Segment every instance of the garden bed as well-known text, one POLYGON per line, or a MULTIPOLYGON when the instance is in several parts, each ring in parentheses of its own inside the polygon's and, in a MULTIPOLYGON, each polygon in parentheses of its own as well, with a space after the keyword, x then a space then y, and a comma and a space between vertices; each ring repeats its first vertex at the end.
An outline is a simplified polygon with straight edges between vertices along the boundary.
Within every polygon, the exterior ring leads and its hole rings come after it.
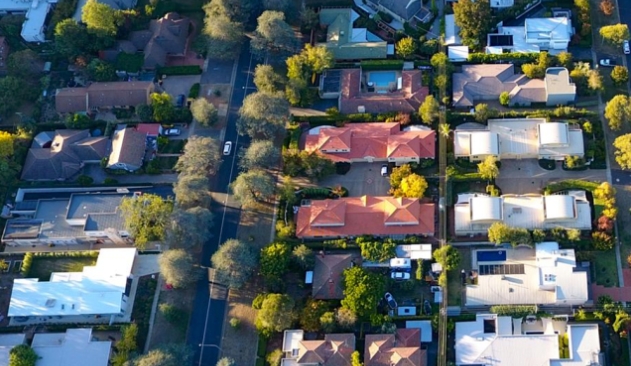
POLYGON ((556 169, 556 162, 555 160, 545 159, 539 159, 538 161, 539 165, 542 169, 551 171, 556 169))
POLYGON ((131 317, 133 322, 138 325, 137 344, 139 350, 143 350, 147 339, 151 312, 157 284, 157 280, 150 275, 139 278, 131 317))

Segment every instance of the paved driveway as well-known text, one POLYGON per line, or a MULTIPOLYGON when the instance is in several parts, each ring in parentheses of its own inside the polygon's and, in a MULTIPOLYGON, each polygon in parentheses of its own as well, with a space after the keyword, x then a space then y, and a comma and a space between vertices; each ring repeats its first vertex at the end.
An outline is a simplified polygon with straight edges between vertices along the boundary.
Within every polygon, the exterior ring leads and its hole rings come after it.
POLYGON ((234 66, 234 61, 224 61, 220 60, 208 59, 207 67, 203 73, 201 77, 201 83, 206 84, 228 84, 230 83, 233 70, 234 66))
POLYGON ((546 170, 540 167, 536 159, 526 159, 522 160, 503 160, 499 177, 496 181, 497 185, 501 188, 503 194, 515 194, 538 193, 551 181, 555 181, 567 179, 576 179, 601 182, 607 180, 606 170, 593 170, 589 169, 584 171, 566 171, 561 168, 561 162, 557 162, 557 169, 550 171, 546 170))
POLYGON ((365 195, 380 196, 386 195, 390 187, 389 178, 380 176, 380 170, 383 163, 354 163, 351 167, 350 171, 344 175, 339 175, 335 174, 324 179, 317 185, 322 186, 331 186, 341 185, 345 187, 349 190, 349 196, 361 196, 365 195))
POLYGON ((178 95, 184 95, 187 99, 192 86, 196 83, 200 83, 201 75, 185 75, 183 76, 168 76, 163 82, 162 88, 173 98, 173 102, 176 103, 178 95))

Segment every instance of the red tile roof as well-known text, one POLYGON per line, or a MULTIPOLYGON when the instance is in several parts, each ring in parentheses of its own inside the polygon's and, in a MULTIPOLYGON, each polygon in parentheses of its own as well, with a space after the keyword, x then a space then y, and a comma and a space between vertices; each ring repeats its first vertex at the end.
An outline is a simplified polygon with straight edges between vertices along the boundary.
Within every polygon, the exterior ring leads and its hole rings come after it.
POLYGON ((414 158, 419 159, 435 157, 435 130, 401 131, 399 123, 352 123, 344 127, 334 128, 320 128, 318 134, 308 135, 306 138, 305 151, 318 151, 333 161, 341 161, 362 160, 369 156, 376 159, 396 158, 397 160, 414 158))
POLYGON ((143 133, 149 136, 158 136, 160 133, 161 125, 158 123, 141 123, 136 126, 136 131, 143 133))
POLYGON ((323 366, 351 366, 351 355, 355 350, 355 334, 326 334, 324 340, 302 341, 299 344, 299 353, 297 361, 298 364, 313 364, 323 366))
POLYGON ((396 334, 386 334, 366 335, 365 339, 364 366, 424 366, 426 363, 426 352, 420 348, 420 329, 397 329, 396 334))
POLYGON ((309 205, 300 207, 297 214, 296 236, 300 238, 325 237, 342 237, 369 234, 381 236, 398 235, 411 235, 415 234, 434 235, 434 203, 421 203, 419 199, 363 196, 364 197, 347 197, 334 200, 312 200, 309 205))
POLYGON ((361 257, 348 253, 346 254, 323 254, 315 256, 315 260, 312 291, 312 297, 316 299, 343 299, 343 271, 351 267, 351 264, 361 262, 361 257))

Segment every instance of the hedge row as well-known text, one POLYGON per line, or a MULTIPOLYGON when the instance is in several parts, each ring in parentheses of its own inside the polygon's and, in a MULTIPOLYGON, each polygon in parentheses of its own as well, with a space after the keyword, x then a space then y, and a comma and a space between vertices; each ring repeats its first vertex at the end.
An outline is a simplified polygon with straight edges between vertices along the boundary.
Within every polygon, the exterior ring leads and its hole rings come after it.
POLYGON ((100 252, 96 251, 73 251, 71 252, 48 252, 26 253, 23 260, 21 268, 21 274, 25 277, 29 277, 33 262, 34 258, 97 258, 100 252))
POLYGON ((162 67, 158 69, 157 74, 158 76, 167 75, 197 75, 202 73, 202 69, 197 65, 187 65, 185 66, 180 66, 162 67))
POLYGON ((404 61, 402 60, 365 60, 360 62, 363 71, 372 71, 387 70, 391 70, 402 69, 404 61))

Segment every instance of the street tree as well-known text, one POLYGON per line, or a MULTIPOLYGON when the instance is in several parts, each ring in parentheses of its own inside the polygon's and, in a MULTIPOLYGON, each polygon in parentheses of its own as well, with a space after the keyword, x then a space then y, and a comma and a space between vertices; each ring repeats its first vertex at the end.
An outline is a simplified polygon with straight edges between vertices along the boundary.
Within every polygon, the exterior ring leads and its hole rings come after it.
POLYGON ((620 165, 622 169, 631 170, 631 134, 626 134, 617 137, 614 141, 613 145, 615 149, 615 156, 616 162, 620 165))
POLYGON ((241 51, 241 46, 244 40, 244 32, 243 23, 236 21, 232 21, 227 15, 215 15, 207 11, 208 7, 203 7, 206 11, 205 25, 203 31, 208 38, 208 56, 215 59, 226 60, 233 60, 237 58, 241 51))
POLYGON ((609 123, 609 127, 613 130, 617 131, 624 125, 628 124, 631 119, 631 99, 625 95, 616 95, 606 105, 604 114, 607 119, 609 123))
POLYGON ((269 294, 262 303, 261 308, 257 315, 256 322, 256 328, 262 332, 280 332, 291 327, 294 315, 294 300, 289 296, 285 294, 269 294))
POLYGON ((384 278, 381 274, 370 272, 359 266, 354 266, 344 271, 344 297, 341 302, 342 306, 347 308, 362 318, 370 318, 370 316, 377 313, 377 306, 385 290, 385 282, 384 278))
POLYGON ((14 151, 14 135, 6 131, 0 131, 0 157, 5 159, 13 155, 14 151))
POLYGON ((282 77, 274 71, 273 67, 270 65, 259 64, 256 67, 253 80, 256 87, 258 91, 263 92, 271 93, 275 93, 281 90, 281 85, 283 81, 282 77))
POLYGON ((101 36, 115 36, 118 30, 118 27, 122 24, 123 18, 122 14, 108 5, 97 1, 98 0, 88 0, 82 10, 82 22, 87 25, 87 30, 101 36))
POLYGON ((594 91, 599 91, 603 89, 603 82, 602 77, 599 72, 598 69, 592 69, 588 72, 587 77, 588 88, 594 91))
POLYGON ((197 247, 201 247, 205 243, 212 237, 213 220, 214 216, 208 208, 202 207, 192 207, 184 210, 180 209, 176 209, 171 216, 170 228, 167 231, 167 242, 170 248, 181 248, 186 250, 197 247))
POLYGON ((172 121, 175 115, 175 108, 173 104, 172 97, 165 92, 161 93, 153 93, 150 95, 151 105, 153 112, 153 119, 157 122, 163 123, 172 121))
POLYGON ((179 208, 187 208, 196 206, 209 207, 211 199, 209 188, 209 179, 204 175, 185 175, 179 175, 177 182, 174 185, 173 191, 175 195, 175 201, 179 208))
POLYGON ((399 189, 395 191, 394 196, 397 197, 418 198, 422 198, 425 192, 428 187, 428 184, 424 177, 414 173, 403 178, 399 189))
POLYGON ((221 157, 217 140, 209 137, 201 137, 195 136, 190 138, 184 148, 184 152, 178 160, 174 168, 178 172, 182 175, 197 175, 204 174, 209 175, 213 174, 218 170, 221 163, 221 157))
POLYGON ((125 222, 125 225, 134 241, 135 246, 141 249, 149 242, 154 241, 163 241, 165 238, 165 230, 169 223, 169 218, 173 208, 173 201, 153 194, 142 194, 144 195, 131 197, 127 196, 122 199, 119 208, 122 216, 125 222))
POLYGON ((12 348, 9 352, 9 366, 35 366, 37 361, 41 358, 37 354, 29 345, 25 344, 21 344, 12 348))
POLYGON ((438 117, 439 108, 439 104, 436 100, 432 95, 428 95, 423 102, 419 108, 419 112, 422 122, 426 124, 431 125, 434 120, 438 117))
POLYGON ((218 112, 214 105, 206 100, 206 99, 202 97, 194 100, 191 104, 190 109, 193 116, 201 125, 206 127, 214 125, 218 120, 218 112))
POLYGON ((452 270, 456 269, 459 266, 461 257, 457 249, 450 245, 444 245, 434 251, 433 256, 436 262, 440 263, 445 271, 452 270))
POLYGON ((291 247, 285 243, 272 243, 261 250, 260 261, 260 274, 268 281, 273 281, 278 280, 288 271, 291 258, 291 247))
POLYGON ((497 115, 497 111, 495 109, 491 108, 486 104, 484 103, 480 103, 475 106, 475 120, 480 123, 486 123, 489 119, 494 117, 497 115))
POLYGON ((619 65, 618 65, 613 68, 611 73, 610 76, 613 82, 617 85, 622 85, 628 82, 629 80, 629 73, 627 68, 623 66, 619 65))
POLYGON ((183 249, 169 249, 161 254, 158 261, 160 269, 160 273, 164 278, 166 282, 175 288, 184 288, 196 282, 200 275, 199 268, 195 266, 195 262, 192 256, 188 252, 183 249))
POLYGON ((629 29, 627 24, 615 24, 613 25, 602 26, 599 31, 599 33, 603 40, 605 42, 615 46, 621 46, 624 40, 628 40, 630 38, 629 29))
POLYGON ((236 362, 232 358, 228 357, 223 357, 217 362, 216 366, 237 366, 236 362))
POLYGON ((416 43, 412 37, 405 37, 397 42, 395 47, 396 53, 400 58, 407 59, 415 53, 416 49, 416 43))
POLYGON ((477 165, 478 171, 482 179, 485 179, 489 181, 495 180, 499 175, 499 169, 497 165, 497 159, 494 155, 489 155, 481 162, 477 165))
POLYGON ((289 24, 285 22, 285 17, 284 13, 277 11, 268 11, 263 12, 257 19, 257 27, 251 42, 251 46, 252 52, 260 57, 264 57, 267 53, 293 53, 297 52, 300 46, 300 41, 296 37, 293 30, 289 24))
POLYGON ((257 92, 247 96, 244 100, 242 106, 239 110, 239 118, 237 122, 237 128, 240 134, 246 134, 252 137, 261 136, 265 138, 270 138, 282 131, 289 116, 289 104, 282 94, 278 93, 274 94, 268 93, 257 92))
POLYGON ((93 59, 88 65, 86 69, 89 77, 94 81, 101 82, 114 81, 118 79, 115 68, 112 64, 106 62, 99 59, 93 59))
POLYGON ((84 54, 91 48, 90 43, 90 38, 85 26, 77 23, 74 19, 70 18, 69 19, 65 19, 56 24, 54 34, 54 41, 55 50, 61 55, 69 59, 73 59, 78 56, 84 54))
POLYGON ((257 140, 252 142, 249 147, 241 152, 239 164, 242 170, 249 170, 257 168, 267 169, 279 163, 280 155, 280 150, 276 147, 274 145, 273 141, 269 140, 257 140))
POLYGON ((451 135, 450 134, 452 131, 449 124, 447 123, 441 123, 440 125, 439 123, 438 130, 439 134, 445 138, 447 138, 451 135))
POLYGON ((455 23, 460 29, 460 35, 464 44, 472 48, 478 49, 486 42, 486 35, 491 31, 493 19, 489 0, 465 0, 459 1, 453 5, 455 23))
POLYGON ((262 170, 256 169, 240 173, 237 177, 234 182, 231 183, 230 187, 235 199, 239 201, 243 207, 253 207, 259 202, 265 201, 270 199, 274 196, 275 184, 271 176, 262 170))
POLYGON ((192 353, 186 344, 168 344, 153 349, 147 353, 138 357, 132 361, 131 366, 178 366, 190 364, 192 361, 192 353))
POLYGON ((254 272, 258 264, 258 253, 250 246, 236 239, 230 239, 221 245, 211 258, 212 267, 216 270, 216 278, 218 282, 230 288, 240 288, 246 283, 254 272))

